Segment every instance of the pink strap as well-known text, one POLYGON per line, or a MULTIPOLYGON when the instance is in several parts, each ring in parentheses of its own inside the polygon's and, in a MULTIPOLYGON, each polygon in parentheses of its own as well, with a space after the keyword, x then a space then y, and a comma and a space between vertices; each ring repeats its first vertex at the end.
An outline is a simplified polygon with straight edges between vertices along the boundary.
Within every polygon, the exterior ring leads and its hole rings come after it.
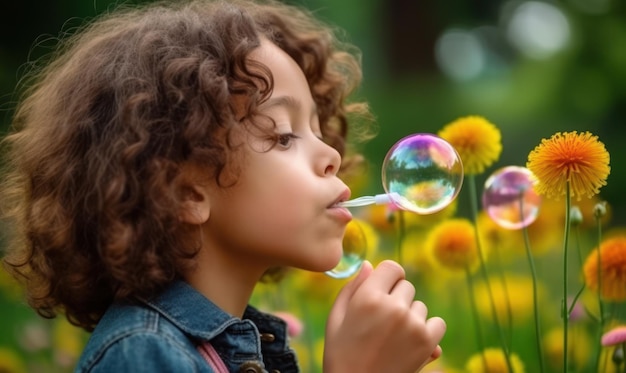
POLYGON ((198 346, 198 350, 203 357, 211 367, 215 373, 229 373, 226 366, 216 351, 208 341, 198 346))

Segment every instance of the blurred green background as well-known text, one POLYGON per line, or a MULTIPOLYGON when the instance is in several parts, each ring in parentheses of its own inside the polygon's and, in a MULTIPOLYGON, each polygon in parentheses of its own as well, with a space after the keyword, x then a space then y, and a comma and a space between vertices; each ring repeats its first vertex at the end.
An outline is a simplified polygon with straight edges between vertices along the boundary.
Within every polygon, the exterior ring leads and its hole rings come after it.
MULTIPOLYGON (((357 96, 369 100, 379 126, 378 136, 363 146, 363 150, 371 165, 371 179, 363 193, 382 193, 379 170, 387 150, 400 138, 415 132, 437 132, 446 124, 461 116, 482 115, 502 131, 503 152, 499 161, 483 178, 496 168, 507 165, 525 165, 528 154, 542 139, 560 131, 591 131, 604 143, 611 156, 612 171, 600 194, 612 207, 613 225, 620 226, 626 222, 626 198, 622 192, 626 186, 626 175, 621 173, 626 157, 626 2, 615 0, 518 1, 470 0, 294 0, 290 2, 312 9, 319 17, 344 29, 348 39, 363 51, 364 82, 357 96)), ((85 20, 111 8, 117 2, 104 0, 60 0, 54 1, 4 0, 0 6, 0 130, 3 135, 8 128, 19 93, 16 88, 21 77, 37 59, 51 50, 56 38, 71 31, 85 20)), ((36 325, 30 332, 53 335, 58 326, 34 323, 33 313, 15 299, 11 291, 4 291, 0 279, 0 363, 4 360, 2 347, 20 342, 22 352, 29 349, 28 341, 23 340, 28 325, 36 325)), ((459 205, 460 214, 468 207, 459 205)))
MULTIPOLYGON (((626 111, 626 2, 614 0, 519 1, 477 0, 468 1, 400 0, 290 0, 313 10, 320 18, 344 28, 348 39, 363 51, 364 83, 358 94, 370 102, 380 127, 378 136, 364 147, 375 179, 387 150, 400 138, 415 132, 435 132, 458 117, 472 114, 484 116, 502 130, 504 152, 496 167, 513 164, 525 165, 528 153, 542 140, 559 131, 590 131, 599 136, 611 155, 613 170, 601 194, 614 207, 615 221, 626 222, 625 199, 621 192, 626 184, 626 176, 620 172, 620 161, 625 159, 626 128, 624 122, 626 111)), ((0 11, 0 128, 5 129, 10 121, 12 109, 17 98, 15 90, 16 84, 25 71, 43 54, 50 51, 56 37, 69 33, 85 19, 110 9, 115 2, 107 0, 70 0, 48 1, 3 1, 0 11)), ((381 182, 371 182, 372 193, 382 192, 381 182)))

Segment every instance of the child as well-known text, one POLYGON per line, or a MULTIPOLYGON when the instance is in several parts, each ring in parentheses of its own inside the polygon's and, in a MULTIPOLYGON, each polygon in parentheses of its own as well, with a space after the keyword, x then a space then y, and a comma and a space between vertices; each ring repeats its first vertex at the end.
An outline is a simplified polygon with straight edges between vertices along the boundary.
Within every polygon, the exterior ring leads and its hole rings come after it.
MULTIPOLYGON (((254 3, 244 1, 199 1, 151 4, 142 8, 120 9, 94 21, 64 43, 47 67, 35 77, 15 115, 14 130, 6 139, 8 169, 4 199, 10 203, 8 215, 14 219, 17 232, 4 259, 7 268, 26 285, 30 304, 45 318, 64 313, 71 322, 93 332, 76 368, 77 372, 298 372, 297 360, 287 344, 284 322, 246 305, 257 281, 278 268, 295 267, 316 272, 332 269, 341 257, 343 232, 352 215, 336 204, 351 197, 348 187, 336 176, 342 166, 349 117, 368 113, 365 104, 346 104, 346 99, 360 81, 360 66, 349 45, 339 43, 332 30, 300 9, 269 1, 254 3)), ((368 262, 338 296, 329 316, 325 339, 324 372, 414 372, 439 355, 445 324, 439 317, 427 318, 425 304, 413 300, 415 292, 400 266, 387 260, 374 269, 368 262)))

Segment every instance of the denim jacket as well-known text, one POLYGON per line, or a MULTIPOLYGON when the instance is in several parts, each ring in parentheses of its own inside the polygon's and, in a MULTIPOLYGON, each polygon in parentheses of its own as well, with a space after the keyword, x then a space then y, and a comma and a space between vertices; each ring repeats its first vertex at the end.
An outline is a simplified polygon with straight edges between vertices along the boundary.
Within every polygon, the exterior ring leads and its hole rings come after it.
POLYGON ((115 304, 108 309, 92 334, 74 371, 83 373, 166 372, 181 372, 212 373, 212 369, 197 350, 199 344, 209 342, 218 354, 230 372, 258 372, 283 373, 299 371, 294 352, 288 347, 286 325, 284 321, 248 306, 242 319, 227 314, 185 282, 175 282, 156 298, 138 305, 125 305, 115 304))

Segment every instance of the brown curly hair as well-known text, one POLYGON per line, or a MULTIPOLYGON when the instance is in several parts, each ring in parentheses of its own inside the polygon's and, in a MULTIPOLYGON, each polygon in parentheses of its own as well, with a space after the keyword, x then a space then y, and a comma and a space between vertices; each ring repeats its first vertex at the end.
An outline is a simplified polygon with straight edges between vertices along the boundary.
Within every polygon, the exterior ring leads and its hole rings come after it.
POLYGON ((362 78, 358 51, 352 45, 340 41, 337 31, 313 18, 306 10, 271 1, 262 2, 193 0, 118 9, 86 24, 75 34, 61 42, 46 66, 29 75, 23 99, 16 109, 12 131, 2 142, 7 150, 3 188, 4 216, 14 232, 3 259, 6 269, 25 284, 30 305, 42 316, 50 318, 62 312, 74 324, 91 331, 111 302, 152 297, 184 272, 197 250, 180 240, 185 230, 177 217, 181 201, 174 188, 184 164, 201 164, 219 184, 222 171, 233 162, 228 135, 235 126, 243 125, 255 116, 257 106, 272 93, 272 78, 268 68, 252 67, 247 57, 265 36, 292 57, 304 71, 317 106, 324 140, 345 156, 348 121, 370 115, 366 104, 347 100, 362 78), (248 98, 244 117, 236 118, 231 101, 234 93, 248 98))

